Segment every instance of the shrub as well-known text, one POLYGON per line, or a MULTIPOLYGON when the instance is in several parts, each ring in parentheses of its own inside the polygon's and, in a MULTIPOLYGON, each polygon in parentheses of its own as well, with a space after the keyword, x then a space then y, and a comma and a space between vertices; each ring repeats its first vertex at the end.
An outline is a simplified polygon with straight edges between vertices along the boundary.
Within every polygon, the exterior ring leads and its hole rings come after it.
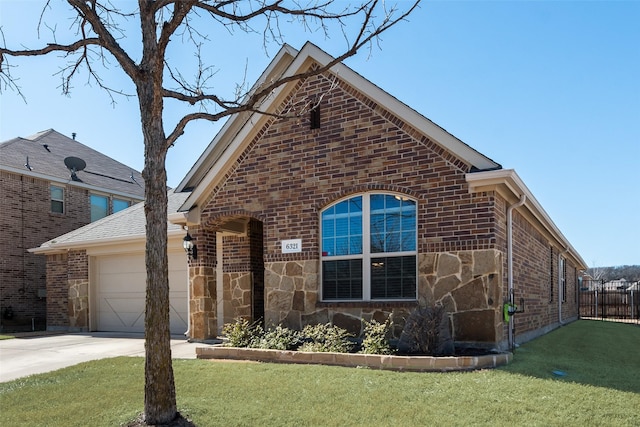
POLYGON ((439 356, 453 354, 454 350, 446 310, 442 304, 437 304, 430 306, 421 306, 412 311, 406 320, 399 345, 399 350, 406 353, 439 356))
POLYGON ((364 336, 361 346, 362 346, 361 353, 372 354, 381 354, 386 355, 393 354, 395 351, 390 345, 388 338, 389 330, 394 326, 390 316, 384 323, 380 323, 375 320, 368 322, 365 321, 364 336))
POLYGON ((236 318, 234 322, 225 324, 222 331, 228 340, 225 346, 238 347, 251 347, 255 345, 265 333, 258 322, 251 323, 247 320, 242 318, 236 318))
POLYGON ((300 332, 278 325, 276 328, 268 329, 261 338, 258 339, 255 343, 255 347, 265 349, 288 350, 296 350, 302 342, 302 338, 300 332))
POLYGON ((301 351, 326 352, 350 352, 353 347, 353 343, 349 339, 351 336, 346 330, 328 323, 326 324, 308 325, 303 329, 302 334, 305 340, 304 344, 298 349, 301 351))

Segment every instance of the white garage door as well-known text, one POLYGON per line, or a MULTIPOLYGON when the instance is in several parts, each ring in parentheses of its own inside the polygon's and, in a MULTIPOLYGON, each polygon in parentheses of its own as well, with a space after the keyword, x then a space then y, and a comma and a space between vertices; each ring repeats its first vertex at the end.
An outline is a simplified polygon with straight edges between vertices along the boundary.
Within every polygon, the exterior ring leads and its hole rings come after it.
MULTIPOLYGON (((146 276, 144 258, 143 254, 97 256, 95 264, 97 281, 96 292, 96 319, 98 331, 136 332, 144 332, 144 319, 146 276)), ((187 329, 187 264, 184 252, 169 254, 170 312, 171 334, 183 334, 187 329)))

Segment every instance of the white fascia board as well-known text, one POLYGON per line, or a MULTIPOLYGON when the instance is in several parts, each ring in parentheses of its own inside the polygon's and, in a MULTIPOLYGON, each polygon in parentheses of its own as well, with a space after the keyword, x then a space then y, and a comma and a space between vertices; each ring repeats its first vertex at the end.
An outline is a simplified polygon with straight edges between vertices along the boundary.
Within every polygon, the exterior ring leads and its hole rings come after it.
POLYGON ((586 268, 587 265, 579 254, 562 233, 516 172, 514 169, 501 169, 501 170, 467 173, 465 177, 471 193, 490 190, 492 189, 501 193, 508 203, 513 203, 518 200, 522 195, 526 195, 526 201, 523 206, 545 229, 550 234, 567 250, 571 253, 578 262, 582 264, 580 267, 586 268))
POLYGON ((115 190, 95 186, 86 184, 85 183, 71 180, 67 180, 52 176, 35 172, 12 167, 10 166, 0 165, 0 170, 10 172, 17 174, 36 178, 51 182, 60 184, 64 186, 70 186, 87 189, 89 190, 111 195, 124 197, 129 199, 144 200, 137 195, 126 193, 115 190))

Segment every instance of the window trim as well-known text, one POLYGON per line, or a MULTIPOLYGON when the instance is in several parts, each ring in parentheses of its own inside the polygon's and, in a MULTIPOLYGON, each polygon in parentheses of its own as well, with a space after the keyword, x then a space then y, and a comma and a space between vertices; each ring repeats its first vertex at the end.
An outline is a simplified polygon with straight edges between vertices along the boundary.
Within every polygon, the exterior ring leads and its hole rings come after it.
POLYGON ((319 277, 319 302, 326 303, 373 303, 396 302, 412 302, 418 300, 419 278, 418 245, 418 220, 419 204, 417 199, 401 193, 390 191, 366 191, 351 194, 333 201, 320 210, 318 219, 319 229, 319 256, 320 260, 319 277), (387 252, 371 252, 371 199, 373 195, 393 196, 405 200, 409 200, 415 203, 416 222, 415 227, 415 250, 411 251, 387 252), (361 196, 362 198, 362 254, 337 255, 327 256, 323 255, 323 226, 322 215, 328 209, 340 203, 361 196), (371 260, 375 258, 401 258, 399 257, 411 256, 415 257, 415 276, 416 280, 414 298, 407 298, 371 299, 371 260), (324 261, 352 260, 353 259, 360 259, 362 263, 362 299, 324 299, 323 265, 324 261))

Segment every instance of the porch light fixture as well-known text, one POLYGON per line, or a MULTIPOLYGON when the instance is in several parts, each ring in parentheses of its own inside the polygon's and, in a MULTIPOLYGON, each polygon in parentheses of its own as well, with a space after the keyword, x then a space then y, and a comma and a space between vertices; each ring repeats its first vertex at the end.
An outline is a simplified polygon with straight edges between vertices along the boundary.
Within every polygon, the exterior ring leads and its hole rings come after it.
POLYGON ((183 239, 183 247, 185 250, 187 254, 189 260, 193 260, 197 259, 197 248, 195 244, 194 245, 193 240, 188 231, 186 235, 183 239))

